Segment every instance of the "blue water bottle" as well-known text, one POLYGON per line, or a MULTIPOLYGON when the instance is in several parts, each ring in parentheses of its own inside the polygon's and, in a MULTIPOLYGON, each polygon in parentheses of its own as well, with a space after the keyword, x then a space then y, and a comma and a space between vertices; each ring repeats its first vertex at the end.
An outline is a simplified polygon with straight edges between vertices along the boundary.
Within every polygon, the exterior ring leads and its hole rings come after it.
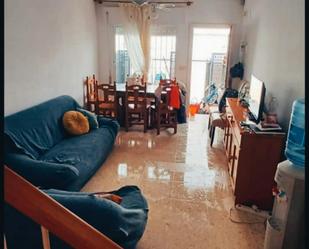
POLYGON ((305 103, 304 99, 294 100, 293 104, 290 122, 286 145, 285 154, 288 160, 292 162, 295 166, 304 167, 305 163, 305 107, 305 103))

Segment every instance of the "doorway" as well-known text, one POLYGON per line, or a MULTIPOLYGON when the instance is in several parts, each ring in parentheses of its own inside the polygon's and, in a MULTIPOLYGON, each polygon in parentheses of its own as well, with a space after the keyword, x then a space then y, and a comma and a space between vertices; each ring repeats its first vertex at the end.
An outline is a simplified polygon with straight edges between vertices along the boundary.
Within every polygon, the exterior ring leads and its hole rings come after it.
POLYGON ((203 100, 207 93, 207 89, 210 84, 214 83, 218 89, 225 87, 226 83, 227 68, 230 32, 231 27, 226 25, 222 26, 193 26, 191 30, 191 58, 190 65, 191 63, 190 86, 190 103, 198 103, 203 100))

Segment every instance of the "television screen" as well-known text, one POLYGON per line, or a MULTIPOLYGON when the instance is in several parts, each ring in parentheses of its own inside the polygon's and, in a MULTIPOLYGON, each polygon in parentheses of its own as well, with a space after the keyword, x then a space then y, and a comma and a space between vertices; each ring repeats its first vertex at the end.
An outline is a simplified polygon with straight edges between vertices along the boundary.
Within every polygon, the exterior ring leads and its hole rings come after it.
POLYGON ((253 117, 253 121, 257 123, 259 122, 262 114, 264 102, 265 92, 265 87, 263 82, 255 77, 254 75, 251 75, 250 89, 249 96, 249 109, 253 117))

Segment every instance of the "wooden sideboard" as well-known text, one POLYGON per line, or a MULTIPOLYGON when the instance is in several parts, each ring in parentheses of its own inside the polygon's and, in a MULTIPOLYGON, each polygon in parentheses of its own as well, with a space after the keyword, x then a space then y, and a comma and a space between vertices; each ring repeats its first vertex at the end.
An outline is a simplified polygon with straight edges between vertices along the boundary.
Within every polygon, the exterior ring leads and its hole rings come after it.
POLYGON ((240 204, 250 206, 255 205, 260 209, 267 210, 271 210, 273 205, 272 187, 274 186, 274 177, 278 163, 283 160, 283 151, 285 139, 285 134, 257 134, 251 131, 245 130, 240 126, 240 121, 245 121, 247 116, 247 109, 242 106, 237 98, 227 98, 227 108, 226 108, 228 123, 224 131, 224 144, 228 161, 228 169, 235 198, 235 204, 240 204))

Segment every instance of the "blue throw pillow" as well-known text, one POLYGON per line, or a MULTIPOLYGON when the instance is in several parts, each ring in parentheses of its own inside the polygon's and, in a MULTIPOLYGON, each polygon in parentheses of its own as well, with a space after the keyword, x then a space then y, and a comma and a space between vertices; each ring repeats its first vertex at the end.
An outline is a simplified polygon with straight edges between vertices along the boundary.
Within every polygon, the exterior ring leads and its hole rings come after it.
POLYGON ((82 113, 83 115, 87 117, 89 123, 90 129, 95 129, 99 128, 99 125, 97 119, 97 115, 87 110, 79 108, 77 108, 77 111, 82 113))

